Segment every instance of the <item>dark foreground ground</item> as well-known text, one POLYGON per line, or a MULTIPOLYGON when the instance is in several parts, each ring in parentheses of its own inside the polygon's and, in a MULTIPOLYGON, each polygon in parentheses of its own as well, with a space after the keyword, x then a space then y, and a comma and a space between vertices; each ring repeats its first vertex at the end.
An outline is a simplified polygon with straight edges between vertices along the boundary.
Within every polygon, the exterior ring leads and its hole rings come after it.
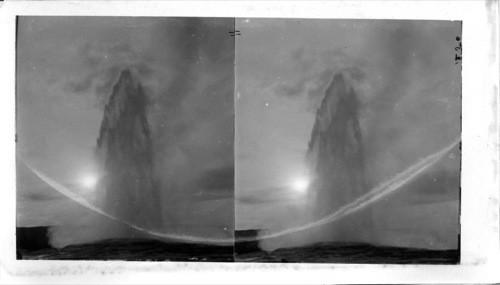
POLYGON ((34 260, 112 260, 139 261, 193 261, 216 262, 233 262, 234 246, 223 246, 199 244, 171 242, 167 242, 150 239, 110 239, 84 244, 70 245, 60 249, 52 248, 49 243, 49 233, 50 227, 31 227, 27 228, 17 228, 16 235, 17 247, 17 259, 34 260))
POLYGON ((241 253, 235 255, 235 262, 272 262, 315 263, 329 263, 382 264, 455 264, 459 263, 459 250, 430 250, 410 248, 388 247, 375 246, 367 244, 333 243, 328 243, 324 242, 303 247, 289 248, 284 248, 269 252, 258 251, 241 253))
POLYGON ((47 236, 47 227, 39 227, 37 228, 18 228, 17 235, 17 258, 31 260, 35 259, 50 260, 114 260, 137 261, 190 261, 213 262, 242 262, 265 263, 322 263, 387 264, 459 264, 459 250, 430 250, 410 248, 376 246, 368 244, 352 243, 336 243, 328 242, 318 243, 302 247, 288 248, 283 248, 270 252, 264 252, 259 249, 257 239, 250 242, 239 242, 238 239, 252 237, 257 234, 257 230, 236 232, 236 242, 235 247, 197 244, 166 242, 148 239, 111 239, 85 244, 72 245, 59 249, 50 247, 47 236))
POLYGON ((233 247, 227 247, 190 244, 165 243, 158 241, 113 239, 93 243, 68 246, 62 249, 56 249, 52 248, 21 252, 21 259, 68 260, 116 260, 139 261, 191 261, 214 262, 225 262, 296 263, 335 263, 398 264, 456 264, 460 261, 458 251, 454 250, 441 251, 391 247, 378 247, 366 244, 335 244, 323 243, 297 248, 289 248, 279 249, 272 252, 257 251, 243 254, 236 254, 233 260, 233 247))
POLYGON ((216 246, 195 244, 175 243, 167 243, 159 241, 151 240, 121 239, 110 239, 92 243, 67 246, 61 249, 49 248, 31 251, 23 250, 20 251, 20 259, 67 260, 114 260, 137 261, 193 261, 216 262, 233 262, 233 248, 228 246, 216 246))

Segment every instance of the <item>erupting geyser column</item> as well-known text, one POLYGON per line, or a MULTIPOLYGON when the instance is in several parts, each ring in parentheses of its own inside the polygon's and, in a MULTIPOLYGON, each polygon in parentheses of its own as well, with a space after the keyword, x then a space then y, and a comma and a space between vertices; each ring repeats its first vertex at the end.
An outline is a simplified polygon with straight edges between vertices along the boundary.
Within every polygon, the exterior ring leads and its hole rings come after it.
MULTIPOLYGON (((336 74, 326 91, 325 96, 317 113, 309 145, 308 158, 311 165, 313 180, 310 190, 313 191, 311 205, 314 218, 319 219, 328 215, 366 193, 364 177, 364 164, 362 136, 358 118, 358 112, 360 104, 353 88, 346 76, 342 74, 336 74)), ((322 239, 332 241, 359 242, 369 242, 372 229, 372 216, 369 208, 323 226, 319 231, 322 239)))
POLYGON ((161 223, 161 210, 158 183, 153 170, 153 157, 151 136, 146 114, 147 98, 141 85, 132 75, 129 70, 124 70, 116 84, 105 108, 96 149, 97 158, 100 164, 102 173, 99 183, 100 197, 103 208, 111 214, 125 221, 144 228, 157 228, 161 223))

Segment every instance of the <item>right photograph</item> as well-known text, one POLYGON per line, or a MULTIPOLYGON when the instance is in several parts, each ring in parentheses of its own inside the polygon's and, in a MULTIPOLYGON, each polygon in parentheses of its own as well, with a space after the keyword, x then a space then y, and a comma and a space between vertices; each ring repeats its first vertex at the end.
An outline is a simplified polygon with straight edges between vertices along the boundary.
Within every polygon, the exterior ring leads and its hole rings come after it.
POLYGON ((461 100, 462 23, 458 21, 314 19, 271 19, 237 18, 235 22, 235 187, 235 262, 406 264, 460 264, 461 100))

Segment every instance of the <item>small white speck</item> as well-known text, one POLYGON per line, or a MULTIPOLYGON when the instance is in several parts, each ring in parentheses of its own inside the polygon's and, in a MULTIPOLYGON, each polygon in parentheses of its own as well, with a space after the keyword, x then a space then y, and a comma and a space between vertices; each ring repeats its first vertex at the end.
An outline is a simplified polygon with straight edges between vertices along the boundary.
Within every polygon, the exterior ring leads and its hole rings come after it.
POLYGON ((265 103, 266 106, 269 106, 269 103, 265 103))

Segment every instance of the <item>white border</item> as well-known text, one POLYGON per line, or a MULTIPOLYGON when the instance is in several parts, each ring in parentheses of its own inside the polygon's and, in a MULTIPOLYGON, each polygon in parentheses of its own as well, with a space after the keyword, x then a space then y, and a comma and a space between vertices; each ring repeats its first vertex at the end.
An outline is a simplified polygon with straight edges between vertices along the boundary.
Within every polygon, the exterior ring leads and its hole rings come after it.
POLYGON ((37 2, 5 2, 0 8, 0 117, 2 138, 0 167, 1 179, 3 186, 0 202, 0 283, 83 283, 197 283, 421 283, 460 283, 499 282, 500 255, 499 232, 499 106, 498 95, 499 65, 498 1, 462 1, 347 1, 325 2, 163 2, 144 1, 140 2, 56 2, 41 1, 37 2), (462 210, 461 222, 462 230, 461 264, 441 266, 421 265, 340 265, 316 264, 231 264, 185 263, 111 262, 15 261, 15 130, 14 126, 15 106, 15 15, 90 15, 113 16, 169 16, 311 18, 419 19, 463 20, 463 77, 462 210))

